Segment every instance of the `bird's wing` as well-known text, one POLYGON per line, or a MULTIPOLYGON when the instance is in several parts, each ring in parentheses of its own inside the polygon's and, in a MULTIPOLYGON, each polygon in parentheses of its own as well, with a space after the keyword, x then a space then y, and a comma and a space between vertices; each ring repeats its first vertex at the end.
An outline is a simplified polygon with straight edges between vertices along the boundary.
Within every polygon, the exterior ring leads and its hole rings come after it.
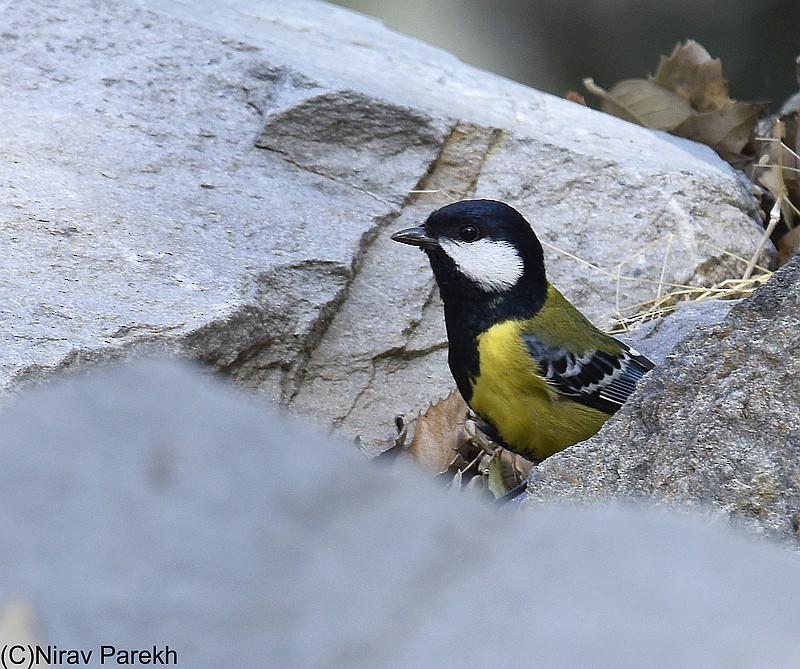
POLYGON ((531 333, 523 333, 522 338, 530 355, 539 363, 543 377, 558 393, 587 406, 597 409, 609 414, 614 413, 628 398, 643 375, 654 366, 652 362, 633 348, 615 339, 608 338, 619 348, 619 353, 593 349, 577 354, 560 347, 545 343, 531 333))

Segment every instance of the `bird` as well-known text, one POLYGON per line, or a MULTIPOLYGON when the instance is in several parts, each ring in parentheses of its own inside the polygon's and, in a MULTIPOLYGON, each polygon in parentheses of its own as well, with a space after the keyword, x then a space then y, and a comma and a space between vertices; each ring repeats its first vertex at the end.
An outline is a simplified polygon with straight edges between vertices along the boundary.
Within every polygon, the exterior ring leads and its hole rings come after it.
POLYGON ((631 346, 601 331, 554 287, 547 278, 542 246, 528 221, 513 207, 499 200, 473 199, 451 203, 432 212, 423 225, 400 230, 391 236, 394 241, 419 247, 427 254, 443 304, 448 346, 448 363, 457 386, 467 404, 487 425, 487 433, 502 445, 536 463, 595 434, 606 420, 622 406, 654 363, 631 346))

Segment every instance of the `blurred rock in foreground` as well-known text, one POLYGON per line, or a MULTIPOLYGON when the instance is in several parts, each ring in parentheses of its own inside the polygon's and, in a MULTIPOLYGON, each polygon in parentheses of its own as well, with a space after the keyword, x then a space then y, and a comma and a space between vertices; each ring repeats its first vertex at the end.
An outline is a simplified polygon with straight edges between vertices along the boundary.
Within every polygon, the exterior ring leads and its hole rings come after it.
POLYGON ((0 492, 0 612, 22 611, 25 624, 1 626, 1 632, 26 636, 34 626, 40 643, 87 650, 111 643, 130 648, 169 647, 177 652, 178 665, 199 669, 224 667, 479 667, 496 666, 706 668, 799 667, 800 563, 796 554, 703 517, 620 504, 583 508, 548 506, 527 514, 484 504, 468 495, 451 495, 413 472, 370 465, 350 446, 337 443, 203 374, 175 362, 137 361, 22 394, 0 414, 0 492))

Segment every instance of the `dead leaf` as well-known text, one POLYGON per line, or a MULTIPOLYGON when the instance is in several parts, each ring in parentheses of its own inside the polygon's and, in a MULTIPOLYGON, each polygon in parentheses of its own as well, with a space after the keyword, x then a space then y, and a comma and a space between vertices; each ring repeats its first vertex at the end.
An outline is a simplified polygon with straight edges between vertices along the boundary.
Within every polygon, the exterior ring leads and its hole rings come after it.
POLYGON ((779 267, 786 263, 790 259, 800 250, 800 227, 795 227, 779 239, 777 244, 778 252, 776 262, 779 267))
POLYGON ((413 438, 408 450, 424 467, 437 474, 447 470, 459 454, 459 448, 464 444, 464 433, 463 428, 466 418, 468 407, 458 391, 454 390, 444 399, 430 406, 417 420, 413 438))
POLYGON ((723 109, 733 103, 728 94, 728 84, 723 75, 722 64, 719 58, 713 59, 703 46, 691 39, 685 42, 677 44, 669 57, 661 56, 655 76, 651 77, 653 82, 675 93, 689 102, 694 109, 701 112, 723 109))
POLYGON ((588 91, 602 98, 601 110, 624 119, 652 129, 671 130, 679 126, 695 113, 688 102, 672 92, 650 81, 642 79, 630 79, 619 82, 610 91, 606 91, 594 84, 593 80, 587 79, 583 82, 588 91))
MULTIPOLYGON (((413 458, 434 474, 434 478, 448 483, 450 489, 476 491, 485 495, 492 494, 496 500, 515 488, 526 478, 532 463, 524 458, 503 448, 482 430, 483 421, 471 412, 458 391, 454 390, 445 398, 434 403, 417 418, 413 439, 408 447, 402 450, 401 455, 413 458)), ((398 439, 391 451, 402 448, 406 425, 403 421, 397 421, 398 439)))
POLYGON ((752 161, 750 146, 754 138, 759 114, 763 108, 762 104, 737 102, 729 97, 727 81, 723 77, 721 60, 711 57, 700 44, 691 40, 676 45, 669 57, 662 56, 655 75, 646 79, 630 79, 619 82, 607 92, 595 85, 591 79, 583 80, 586 89, 602 98, 601 110, 652 129, 659 129, 709 145, 731 164, 740 167, 752 161))
POLYGON ((584 96, 574 91, 569 91, 565 96, 566 99, 572 102, 574 102, 583 106, 587 106, 584 96))
POLYGON ((741 154, 743 150, 752 139, 758 118, 758 108, 751 105, 739 104, 733 104, 721 110, 693 114, 677 127, 672 130, 673 134, 706 144, 721 154, 741 154))
POLYGON ((519 455, 499 447, 492 455, 487 466, 487 487, 496 499, 502 498, 512 490, 516 489, 527 477, 533 463, 519 455))
POLYGON ((759 144, 758 162, 750 166, 747 171, 749 177, 767 189, 780 204, 781 218, 785 226, 780 234, 795 227, 798 217, 798 206, 800 206, 800 158, 797 153, 800 148, 800 124, 797 111, 785 116, 780 116, 774 120, 759 144))
POLYGON ((510 489, 504 476, 502 457, 502 449, 497 449, 488 462, 487 470, 488 474, 487 479, 487 486, 490 492, 497 498, 501 497, 507 493, 510 489))

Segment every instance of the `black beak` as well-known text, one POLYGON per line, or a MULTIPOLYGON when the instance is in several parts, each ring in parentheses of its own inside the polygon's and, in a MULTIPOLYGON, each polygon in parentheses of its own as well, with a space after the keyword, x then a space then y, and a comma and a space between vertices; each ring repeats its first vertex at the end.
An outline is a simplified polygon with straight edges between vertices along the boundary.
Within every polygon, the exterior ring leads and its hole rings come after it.
POLYGON ((400 230, 392 235, 391 239, 398 242, 416 246, 426 249, 433 249, 439 247, 439 243, 435 238, 428 236, 424 227, 419 226, 400 230))

